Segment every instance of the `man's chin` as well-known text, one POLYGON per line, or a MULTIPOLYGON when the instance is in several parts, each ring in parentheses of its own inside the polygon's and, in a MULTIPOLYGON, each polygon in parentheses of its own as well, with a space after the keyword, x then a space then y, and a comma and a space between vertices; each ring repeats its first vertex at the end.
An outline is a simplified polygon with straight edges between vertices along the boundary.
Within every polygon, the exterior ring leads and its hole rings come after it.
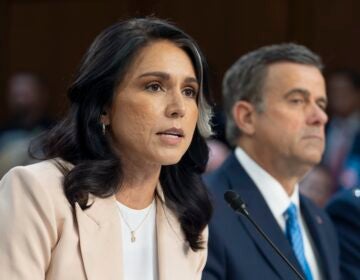
POLYGON ((321 158, 321 156, 311 155, 313 156, 309 156, 305 158, 304 159, 304 163, 305 163, 311 167, 312 167, 320 163, 321 161, 322 156, 321 158))

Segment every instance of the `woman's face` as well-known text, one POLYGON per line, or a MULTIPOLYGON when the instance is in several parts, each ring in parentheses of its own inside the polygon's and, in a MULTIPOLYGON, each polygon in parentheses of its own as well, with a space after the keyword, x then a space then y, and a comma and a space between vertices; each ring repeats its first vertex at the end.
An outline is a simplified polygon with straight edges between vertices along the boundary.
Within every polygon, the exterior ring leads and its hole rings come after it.
POLYGON ((187 150, 191 142, 198 118, 197 96, 199 87, 191 60, 185 52, 174 44, 165 40, 152 43, 141 50, 130 67, 122 82, 116 90, 113 104, 101 121, 110 126, 110 132, 113 145, 125 165, 127 160, 136 161, 142 164, 168 165, 177 163, 187 150))

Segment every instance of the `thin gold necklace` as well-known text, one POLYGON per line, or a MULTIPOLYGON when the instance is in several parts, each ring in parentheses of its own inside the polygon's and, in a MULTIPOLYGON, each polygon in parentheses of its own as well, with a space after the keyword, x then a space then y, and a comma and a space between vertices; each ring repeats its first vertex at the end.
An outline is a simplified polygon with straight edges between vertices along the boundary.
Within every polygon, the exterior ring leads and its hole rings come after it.
POLYGON ((154 201, 151 204, 151 205, 145 216, 137 226, 133 229, 125 218, 120 208, 121 207, 118 207, 120 215, 123 220, 125 224, 128 228, 131 234, 131 241, 132 243, 136 241, 136 236, 135 234, 138 229, 142 226, 149 215, 152 209, 154 204, 155 204, 154 201))

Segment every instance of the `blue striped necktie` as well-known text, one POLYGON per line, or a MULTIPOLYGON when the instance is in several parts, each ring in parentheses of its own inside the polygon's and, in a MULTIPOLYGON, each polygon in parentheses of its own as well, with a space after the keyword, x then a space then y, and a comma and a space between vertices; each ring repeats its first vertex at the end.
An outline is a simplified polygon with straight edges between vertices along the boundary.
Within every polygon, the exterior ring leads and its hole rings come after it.
POLYGON ((306 261, 303 242, 301 231, 298 220, 297 215, 297 209, 295 204, 291 203, 284 215, 286 220, 286 233, 287 237, 291 244, 294 252, 301 266, 307 280, 313 280, 313 279, 308 262, 306 261))

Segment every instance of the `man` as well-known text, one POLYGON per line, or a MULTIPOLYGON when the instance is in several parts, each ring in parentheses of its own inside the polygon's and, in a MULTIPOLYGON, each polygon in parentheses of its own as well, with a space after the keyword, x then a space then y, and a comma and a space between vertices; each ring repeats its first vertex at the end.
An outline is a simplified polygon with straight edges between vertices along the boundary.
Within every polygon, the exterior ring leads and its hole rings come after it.
POLYGON ((204 280, 232 280, 247 279, 252 280, 299 279, 290 268, 258 233, 245 217, 236 215, 223 199, 225 190, 231 189, 239 194, 245 202, 251 216, 302 275, 306 279, 321 279, 332 280, 339 279, 337 238, 333 227, 327 215, 307 199, 299 194, 298 182, 312 167, 320 161, 324 148, 324 128, 327 118, 325 111, 327 103, 324 79, 321 73, 322 65, 319 57, 303 46, 292 44, 282 44, 261 48, 242 57, 227 71, 223 84, 224 103, 227 116, 227 136, 229 141, 236 146, 235 151, 217 171, 205 177, 205 183, 209 186, 214 202, 214 215, 209 227, 209 251, 208 260, 203 276, 204 280))
POLYGON ((344 191, 335 197, 333 199, 328 205, 327 210, 335 225, 338 233, 340 244, 340 252, 341 270, 343 279, 350 280, 360 279, 360 188, 354 188, 350 190, 344 191))

